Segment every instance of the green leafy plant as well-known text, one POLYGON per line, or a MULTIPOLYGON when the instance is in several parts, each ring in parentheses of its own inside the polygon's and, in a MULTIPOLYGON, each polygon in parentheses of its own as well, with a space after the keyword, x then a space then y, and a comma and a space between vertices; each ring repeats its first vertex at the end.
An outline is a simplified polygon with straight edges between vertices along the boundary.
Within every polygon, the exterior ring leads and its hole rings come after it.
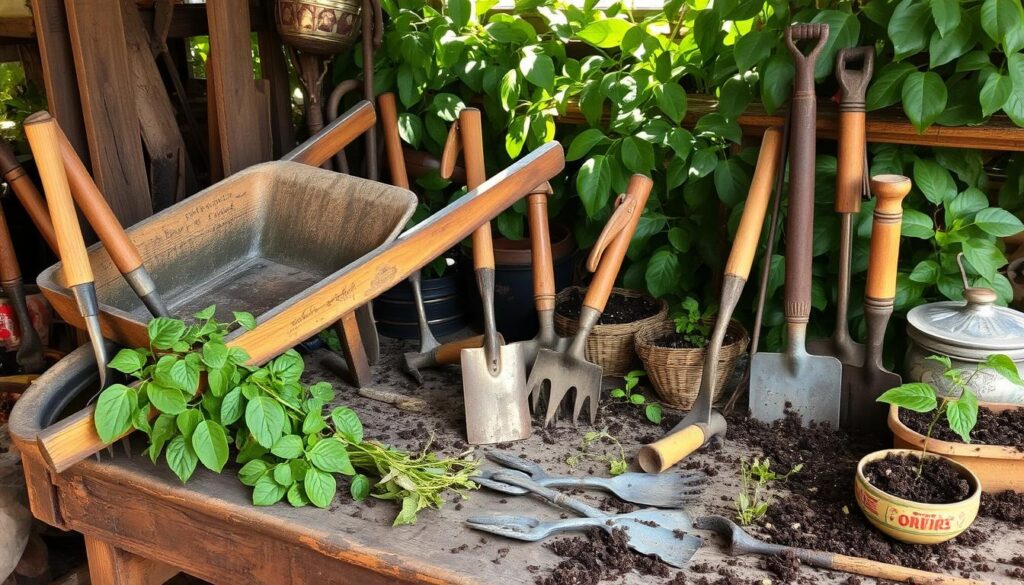
POLYGON ((250 313, 236 312, 232 323, 218 323, 213 305, 197 313, 193 323, 158 317, 148 324, 150 347, 120 350, 109 366, 138 381, 134 385, 114 384, 103 390, 98 398, 94 420, 99 437, 108 443, 134 428, 148 436, 146 453, 155 464, 162 454, 167 465, 185 483, 200 465, 218 473, 227 465, 233 445, 240 482, 252 488, 253 505, 272 505, 284 499, 294 506, 329 506, 338 489, 336 473, 348 478, 350 496, 358 502, 369 497, 402 502, 395 524, 413 524, 420 509, 442 506, 441 494, 447 489, 462 493, 477 486, 469 480, 477 465, 474 460, 454 458, 440 459, 426 451, 413 455, 363 438, 363 426, 356 412, 342 405, 325 412, 336 395, 327 381, 306 385, 300 381, 304 366, 301 356, 291 349, 260 368, 246 365, 249 357, 244 350, 224 344, 224 337, 235 324, 251 330, 257 322, 250 313))
POLYGON ((943 364, 944 369, 942 376, 949 384, 951 393, 941 395, 934 385, 924 382, 906 383, 885 392, 876 400, 919 413, 935 412, 928 425, 916 475, 921 476, 930 438, 938 421, 945 415, 948 426, 966 443, 970 443, 970 434, 977 422, 979 407, 977 397, 970 388, 970 384, 974 377, 985 366, 1013 383, 1020 385, 1024 384, 1012 359, 1002 353, 988 356, 985 362, 977 364, 969 374, 965 375, 964 369, 952 367, 951 359, 947 356, 931 355, 927 359, 943 364))
POLYGON ((645 416, 651 423, 660 424, 662 417, 662 408, 659 403, 648 401, 642 393, 633 391, 637 386, 641 377, 646 376, 646 372, 642 370, 634 370, 627 373, 624 377, 624 385, 621 387, 610 390, 610 398, 626 403, 644 407, 644 412, 645 416))
POLYGON ((577 452, 567 457, 566 462, 570 470, 574 470, 585 460, 598 461, 608 465, 609 473, 614 476, 620 475, 628 471, 628 463, 625 457, 625 451, 618 438, 610 434, 605 428, 599 431, 589 431, 585 433, 577 452), (601 453, 593 452, 594 446, 599 444, 611 447, 611 452, 603 448, 601 453))
POLYGON ((14 143, 16 150, 21 150, 17 144, 23 140, 22 124, 24 119, 32 113, 46 108, 46 99, 44 94, 26 80, 22 65, 16 62, 0 63, 0 139, 14 143))
POLYGON ((755 457, 752 461, 748 462, 744 457, 740 459, 741 482, 740 491, 735 500, 738 521, 743 525, 751 525, 765 516, 772 501, 768 493, 769 488, 773 482, 780 480, 784 481, 794 474, 802 470, 804 464, 798 464, 785 474, 780 475, 771 469, 771 461, 767 458, 761 460, 755 457))
POLYGON ((717 311, 716 307, 706 307, 702 313, 700 309, 699 302, 692 297, 688 296, 680 303, 680 310, 674 318, 676 332, 681 335, 684 340, 696 348, 706 347, 713 325, 711 318, 717 311))

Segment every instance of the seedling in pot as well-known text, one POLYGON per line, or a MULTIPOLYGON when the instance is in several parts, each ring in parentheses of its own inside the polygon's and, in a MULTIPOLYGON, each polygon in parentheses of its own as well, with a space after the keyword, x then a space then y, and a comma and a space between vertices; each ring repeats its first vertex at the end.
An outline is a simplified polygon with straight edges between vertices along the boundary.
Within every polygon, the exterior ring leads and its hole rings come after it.
POLYGON ((779 480, 786 480, 792 475, 802 470, 804 464, 798 464, 785 474, 781 475, 771 469, 771 461, 767 458, 761 460, 755 457, 751 463, 744 458, 740 460, 741 472, 741 487, 736 499, 737 520, 743 525, 751 525, 765 516, 772 501, 767 491, 772 483, 779 480))
POLYGON ((642 370, 634 370, 627 373, 624 377, 624 383, 623 387, 612 389, 609 396, 617 401, 644 407, 644 413, 647 420, 654 424, 660 424, 662 419, 662 407, 659 403, 650 401, 641 393, 633 391, 638 384, 641 377, 646 376, 646 372, 642 370))
POLYGON ((947 380, 951 391, 950 395, 940 395, 934 385, 924 382, 906 383, 885 392, 876 400, 919 413, 935 412, 927 428, 917 471, 917 477, 921 477, 929 441, 936 424, 945 415, 949 428, 961 437, 965 443, 970 443, 970 434, 977 422, 979 405, 976 395, 970 388, 970 384, 974 377, 984 367, 989 368, 1015 384, 1024 385, 1019 373, 1012 359, 1003 354, 993 354, 988 356, 985 362, 977 364, 973 370, 966 377, 964 369, 953 367, 949 356, 930 355, 927 359, 940 363, 945 367, 941 376, 947 380))
POLYGON ((707 345, 713 324, 712 318, 717 311, 717 306, 708 306, 701 312, 698 300, 687 296, 680 305, 681 310, 674 319, 676 331, 682 339, 695 348, 702 348, 707 345))

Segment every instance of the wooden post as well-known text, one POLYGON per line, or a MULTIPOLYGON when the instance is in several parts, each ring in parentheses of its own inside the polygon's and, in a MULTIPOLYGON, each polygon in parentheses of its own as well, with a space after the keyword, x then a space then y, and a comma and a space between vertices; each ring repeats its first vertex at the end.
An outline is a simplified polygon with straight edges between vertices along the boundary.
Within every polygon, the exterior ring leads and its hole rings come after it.
POLYGON ((122 224, 129 226, 151 215, 153 211, 140 136, 138 115, 136 111, 120 0, 65 0, 67 15, 90 154, 92 174, 122 224))
POLYGON ((91 585, 160 585, 181 571, 168 565, 132 554, 96 537, 86 536, 85 541, 91 585))
POLYGON ((249 6, 248 0, 219 0, 206 3, 210 41, 210 60, 207 65, 215 103, 217 131, 224 175, 228 176, 249 166, 271 159, 270 122, 266 94, 259 91, 257 82, 253 80, 249 6))
POLYGON ((283 48, 283 43, 273 23, 274 2, 265 2, 266 24, 258 30, 257 38, 263 79, 268 83, 273 158, 277 160, 295 146, 295 131, 292 121, 292 109, 288 71, 283 48))

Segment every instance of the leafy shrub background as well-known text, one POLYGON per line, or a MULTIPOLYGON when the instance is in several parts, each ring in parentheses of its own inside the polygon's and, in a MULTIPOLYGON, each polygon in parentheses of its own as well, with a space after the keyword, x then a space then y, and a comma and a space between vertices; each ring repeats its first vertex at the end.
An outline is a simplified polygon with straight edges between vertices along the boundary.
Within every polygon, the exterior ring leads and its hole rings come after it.
MULTIPOLYGON (((780 110, 790 93, 793 68, 782 38, 786 24, 798 21, 828 23, 831 34, 816 70, 820 98, 834 95, 833 66, 838 49, 872 43, 877 49, 875 75, 867 97, 869 111, 891 106, 901 109, 920 132, 932 125, 980 124, 997 113, 1024 127, 1024 14, 1019 0, 870 0, 864 3, 742 0, 673 0, 658 12, 631 12, 620 3, 599 11, 592 0, 577 7, 558 0, 518 0, 514 13, 493 12, 494 0, 469 1, 384 0, 387 33, 374 65, 378 92, 393 91, 400 97, 400 135, 413 147, 439 154, 448 126, 467 103, 483 108, 487 121, 488 165, 495 170, 545 141, 557 139, 567 146, 568 166, 552 203, 552 213, 571 225, 582 248, 590 246, 632 172, 647 173, 655 179, 655 189, 630 249, 623 284, 677 301, 689 295, 717 299, 715 275, 721 268, 751 177, 756 141, 744 140, 736 120, 756 100, 769 112, 780 110), (695 93, 717 100, 717 110, 681 127, 695 93)), ((980 151, 871 145, 870 171, 911 175, 916 185, 905 206, 897 311, 939 298, 962 298, 955 254, 964 252, 972 284, 994 288, 1004 304, 1012 297, 1008 280, 997 270, 1007 263, 997 238, 1018 233, 1023 227, 1013 212, 1021 211, 1022 157, 994 158, 980 151), (993 189, 990 167, 1006 175, 1001 189, 993 189)), ((834 297, 839 221, 832 208, 836 164, 833 142, 819 141, 812 324, 822 334, 831 329, 829 309, 834 297)), ((862 329, 860 301, 874 201, 865 201, 857 223, 851 315, 855 331, 862 329)), ((781 291, 784 259, 778 252, 769 259, 773 266, 766 317, 768 346, 776 346, 782 334, 781 291)), ((421 214, 446 202, 453 191, 437 176, 420 180, 429 200, 421 214)), ((523 208, 521 204, 497 218, 497 229, 511 239, 523 236, 523 208)), ((349 78, 362 66, 357 49, 335 63, 335 78, 349 78)))

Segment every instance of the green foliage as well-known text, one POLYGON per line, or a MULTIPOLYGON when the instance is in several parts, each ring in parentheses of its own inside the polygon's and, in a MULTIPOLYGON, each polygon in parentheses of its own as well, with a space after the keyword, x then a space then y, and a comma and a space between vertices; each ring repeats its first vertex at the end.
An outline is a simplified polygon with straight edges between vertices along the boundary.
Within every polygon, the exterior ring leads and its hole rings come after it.
POLYGON ((644 413, 647 420, 654 424, 660 424, 662 419, 662 408, 660 404, 656 402, 648 401, 642 393, 633 391, 639 383, 639 378, 647 375, 643 370, 634 370, 627 373, 624 377, 624 386, 610 390, 610 398, 626 403, 644 407, 644 413))
POLYGON ((460 494, 476 487, 470 480, 477 463, 467 459, 439 459, 425 450, 416 456, 363 438, 363 426, 356 412, 341 406, 324 413, 336 395, 327 381, 308 385, 299 382, 305 365, 297 352, 290 350, 261 367, 248 366, 246 352, 224 345, 224 337, 232 327, 255 328, 257 320, 249 313, 235 311, 232 323, 218 323, 213 306, 197 313, 195 323, 160 317, 149 322, 150 348, 122 349, 110 363, 110 367, 138 381, 131 386, 114 384, 100 392, 93 422, 101 439, 109 443, 134 428, 146 434, 150 443, 145 452, 155 464, 162 454, 169 468, 185 483, 200 465, 219 474, 228 462, 233 444, 240 482, 253 488, 253 505, 272 505, 284 499, 294 506, 314 505, 326 509, 338 490, 336 473, 349 478, 349 494, 357 501, 369 497, 403 502, 394 524, 413 524, 420 509, 442 506, 441 494, 449 488, 460 494), (206 375, 208 391, 200 394, 202 374, 206 375), (148 420, 151 409, 158 411, 154 421, 148 420))
POLYGON ((687 296, 682 302, 679 310, 674 318, 676 332, 682 336, 684 340, 696 348, 702 348, 706 346, 713 326, 712 318, 717 311, 717 307, 706 307, 702 313, 700 309, 699 302, 692 297, 687 296))
MULTIPOLYGON (((979 408, 977 398, 969 386, 972 379, 983 367, 987 367, 1015 384, 1024 385, 1013 360, 1004 354, 991 354, 984 363, 979 363, 967 376, 962 368, 953 368, 950 357, 933 355, 926 358, 944 365, 942 377, 949 382, 952 392, 948 395, 939 395, 938 391, 932 384, 923 382, 906 383, 885 392, 876 400, 919 413, 935 412, 928 426, 921 454, 927 453, 928 442, 936 424, 944 414, 950 429, 957 433, 965 443, 970 443, 970 434, 976 424, 979 408)), ((922 473, 924 457, 922 457, 918 467, 918 478, 922 473)))
POLYGON ((35 112, 46 108, 46 98, 41 88, 35 87, 26 81, 23 67, 17 62, 0 63, 0 139, 13 143, 16 151, 28 151, 27 147, 22 149, 19 144, 23 141, 22 122, 27 116, 35 112))
POLYGON ((804 464, 798 464, 785 474, 781 475, 771 470, 771 461, 767 458, 760 460, 755 457, 752 462, 748 462, 745 458, 741 458, 740 463, 741 481, 740 490, 735 500, 736 516, 741 525, 748 526, 760 520, 765 516, 772 501, 768 489, 772 483, 778 480, 784 481, 794 474, 802 470, 804 464))
POLYGON ((619 440, 605 429, 598 431, 589 431, 585 433, 577 451, 566 458, 566 462, 572 472, 585 460, 597 461, 608 465, 609 473, 614 476, 620 475, 628 471, 628 463, 625 457, 625 451, 619 440), (602 451, 598 453, 593 450, 599 446, 602 451))

